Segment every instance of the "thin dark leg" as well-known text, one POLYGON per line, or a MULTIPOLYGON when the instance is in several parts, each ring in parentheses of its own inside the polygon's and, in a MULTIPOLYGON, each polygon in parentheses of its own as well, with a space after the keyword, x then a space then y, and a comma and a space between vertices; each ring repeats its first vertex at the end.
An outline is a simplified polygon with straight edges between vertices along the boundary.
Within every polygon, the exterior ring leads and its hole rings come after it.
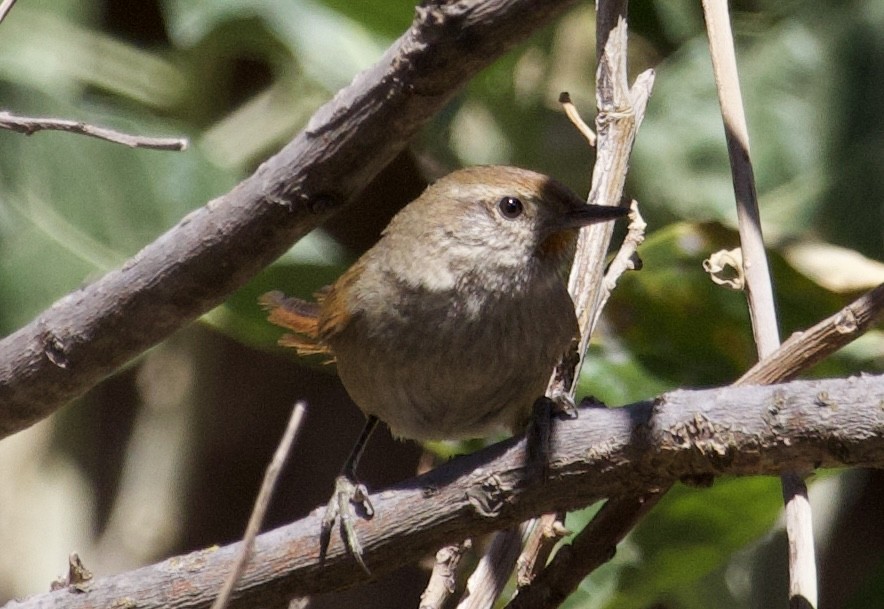
POLYGON ((366 518, 372 518, 374 511, 367 490, 356 478, 356 468, 371 435, 380 420, 370 414, 352 450, 335 482, 335 489, 326 509, 322 522, 320 540, 320 562, 324 562, 335 521, 340 519, 341 535, 345 545, 366 573, 370 573, 362 558, 362 549, 354 528, 351 504, 358 504, 366 518))
POLYGON ((341 471, 341 475, 345 476, 352 480, 356 479, 355 472, 364 451, 373 432, 379 423, 379 419, 373 415, 369 415, 356 442, 341 471))

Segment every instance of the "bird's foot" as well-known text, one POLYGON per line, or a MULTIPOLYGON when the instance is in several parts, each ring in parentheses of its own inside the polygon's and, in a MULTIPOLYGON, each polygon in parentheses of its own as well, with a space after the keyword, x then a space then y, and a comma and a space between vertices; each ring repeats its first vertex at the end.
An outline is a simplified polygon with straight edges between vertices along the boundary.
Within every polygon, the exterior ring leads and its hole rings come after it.
POLYGON ((566 393, 560 393, 550 397, 540 397, 535 401, 531 418, 527 432, 528 465, 530 470, 539 472, 541 479, 545 480, 549 474, 549 460, 551 452, 552 436, 552 424, 553 418, 577 418, 577 409, 573 400, 566 393))
POLYGON ((320 562, 324 561, 330 541, 332 530, 336 521, 340 522, 341 537, 346 547, 366 573, 370 573, 362 557, 362 548, 354 527, 354 507, 358 511, 358 515, 369 520, 374 514, 374 509, 370 500, 366 487, 355 480, 345 475, 339 475, 335 481, 335 490, 327 506, 322 520, 320 542, 320 562))

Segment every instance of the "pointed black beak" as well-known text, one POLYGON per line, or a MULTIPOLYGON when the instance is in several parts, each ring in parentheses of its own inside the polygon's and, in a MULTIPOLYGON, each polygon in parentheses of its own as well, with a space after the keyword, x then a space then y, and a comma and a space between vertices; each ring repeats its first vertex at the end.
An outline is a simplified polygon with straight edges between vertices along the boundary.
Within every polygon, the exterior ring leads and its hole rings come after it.
POLYGON ((604 206, 588 204, 572 207, 561 216, 559 228, 564 229, 578 228, 592 224, 613 220, 627 215, 629 211, 628 208, 611 206, 604 206))

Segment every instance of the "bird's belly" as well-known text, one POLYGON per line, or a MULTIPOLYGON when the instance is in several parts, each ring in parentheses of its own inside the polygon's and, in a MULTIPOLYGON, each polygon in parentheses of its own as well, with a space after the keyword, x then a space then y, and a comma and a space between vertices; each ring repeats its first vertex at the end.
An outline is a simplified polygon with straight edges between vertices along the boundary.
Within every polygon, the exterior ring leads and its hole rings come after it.
POLYGON ((544 365, 539 373, 535 365, 533 373, 506 365, 492 353, 482 363, 469 355, 452 351, 445 354, 413 354, 409 357, 376 358, 367 366, 365 360, 355 364, 344 359, 338 362, 340 376, 351 397, 366 414, 376 416, 389 425, 394 436, 420 440, 462 439, 481 437, 516 428, 527 418, 533 401, 542 395, 553 364, 544 365))
POLYGON ((512 431, 524 424, 535 400, 543 394, 551 373, 576 332, 576 321, 570 299, 565 291, 561 299, 543 299, 533 308, 521 307, 507 315, 501 315, 496 323, 483 320, 465 324, 462 319, 447 321, 421 319, 417 314, 396 321, 400 326, 387 333, 376 333, 369 339, 364 332, 367 327, 378 328, 377 319, 362 327, 358 320, 350 324, 350 335, 342 337, 333 345, 340 377, 352 399, 368 415, 375 415, 389 426, 394 436, 420 440, 462 439, 484 437, 502 431, 512 431))

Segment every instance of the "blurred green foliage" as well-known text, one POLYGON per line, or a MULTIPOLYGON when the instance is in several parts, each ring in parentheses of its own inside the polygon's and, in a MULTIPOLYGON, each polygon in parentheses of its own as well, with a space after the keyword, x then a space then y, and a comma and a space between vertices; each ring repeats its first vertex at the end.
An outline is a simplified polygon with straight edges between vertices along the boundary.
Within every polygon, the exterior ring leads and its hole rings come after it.
MULTIPOLYGON (((413 19, 413 0, 169 0, 141 5, 160 26, 146 32, 137 10, 127 22, 111 0, 34 0, 17 5, 0 29, 0 106, 14 113, 78 119, 141 134, 189 136, 193 146, 185 153, 132 150, 73 135, 0 133, 0 327, 5 335, 26 323, 56 299, 120 263, 196 207, 227 190, 304 125, 313 110, 379 56, 413 19)), ((754 350, 743 296, 711 284, 700 264, 714 250, 737 246, 730 173, 698 2, 657 0, 632 6, 631 70, 656 69, 656 88, 634 152, 627 193, 639 200, 651 228, 641 252, 645 270, 625 276, 610 303, 602 340, 593 345, 580 388, 616 406, 673 388, 728 384, 754 363, 754 350)), ((861 281, 835 291, 829 280, 849 270, 833 264, 811 274, 791 245, 827 242, 862 253, 867 286, 880 281, 884 242, 884 5, 875 1, 807 3, 768 1, 734 3, 734 19, 755 166, 784 336, 831 314, 864 288, 861 281)), ((514 163, 553 174, 585 193, 593 155, 557 107, 558 92, 568 90, 586 117, 592 117, 594 44, 592 7, 583 3, 480 75, 425 131, 414 146, 419 155, 450 167, 475 163, 514 163)), ((593 575, 569 602, 569 607, 674 607, 747 606, 746 591, 724 579, 727 569, 746 569, 732 557, 770 532, 780 508, 778 482, 769 479, 721 480, 710 490, 676 488, 621 548, 617 558, 593 575)), ((332 280, 354 256, 318 230, 206 318, 215 328, 248 344, 269 347, 279 334, 265 323, 255 296, 273 287, 304 295, 332 280)), ((883 370, 884 340, 879 330, 813 371, 828 376, 883 370)), ((884 605, 880 580, 867 584, 868 607, 884 605)))

